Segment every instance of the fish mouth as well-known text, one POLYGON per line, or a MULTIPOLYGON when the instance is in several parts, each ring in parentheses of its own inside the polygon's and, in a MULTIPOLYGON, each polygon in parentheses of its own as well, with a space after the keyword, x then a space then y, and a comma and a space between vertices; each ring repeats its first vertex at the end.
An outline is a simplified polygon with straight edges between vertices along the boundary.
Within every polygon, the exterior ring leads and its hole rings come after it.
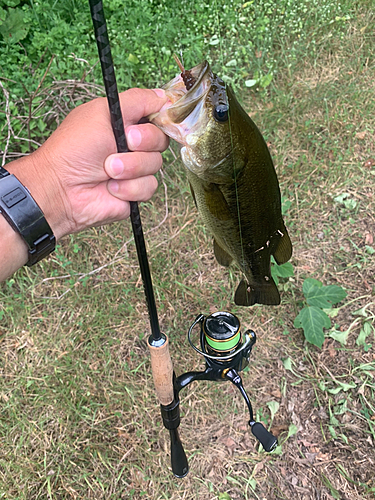
POLYGON ((159 112, 149 116, 149 120, 162 130, 169 136, 178 142, 185 145, 187 144, 187 135, 193 134, 203 127, 207 124, 207 115, 204 105, 208 94, 211 88, 213 77, 210 67, 207 61, 203 62, 191 69, 190 73, 195 80, 194 84, 188 91, 180 74, 162 87, 165 91, 168 101, 159 112))

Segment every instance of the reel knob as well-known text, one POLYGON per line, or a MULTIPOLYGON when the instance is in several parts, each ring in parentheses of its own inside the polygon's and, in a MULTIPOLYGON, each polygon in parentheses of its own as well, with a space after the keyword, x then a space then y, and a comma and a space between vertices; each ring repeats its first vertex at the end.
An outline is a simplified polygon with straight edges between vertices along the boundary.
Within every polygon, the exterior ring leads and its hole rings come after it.
POLYGON ((278 441, 276 437, 271 433, 259 422, 250 421, 249 423, 251 430, 253 434, 262 445, 266 452, 270 452, 274 450, 278 445, 278 441))

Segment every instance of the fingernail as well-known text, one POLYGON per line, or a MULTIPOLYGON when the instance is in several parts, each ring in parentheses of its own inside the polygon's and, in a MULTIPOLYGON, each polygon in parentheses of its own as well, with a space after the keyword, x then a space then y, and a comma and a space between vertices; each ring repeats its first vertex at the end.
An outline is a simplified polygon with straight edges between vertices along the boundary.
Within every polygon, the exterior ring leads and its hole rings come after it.
POLYGON ((111 176, 112 177, 116 177, 122 174, 124 170, 124 166, 122 160, 117 157, 113 157, 115 158, 111 158, 109 165, 109 172, 111 176))
POLYGON ((135 128, 130 128, 127 133, 127 137, 128 143, 130 150, 133 150, 137 148, 141 143, 142 137, 141 133, 138 129, 134 127, 135 128))
POLYGON ((165 98, 166 97, 165 92, 163 89, 153 89, 153 90, 157 95, 157 96, 161 98, 165 98))
POLYGON ((119 183, 116 181, 111 179, 111 180, 108 181, 108 186, 107 184, 108 189, 111 194, 116 194, 119 190, 119 183))

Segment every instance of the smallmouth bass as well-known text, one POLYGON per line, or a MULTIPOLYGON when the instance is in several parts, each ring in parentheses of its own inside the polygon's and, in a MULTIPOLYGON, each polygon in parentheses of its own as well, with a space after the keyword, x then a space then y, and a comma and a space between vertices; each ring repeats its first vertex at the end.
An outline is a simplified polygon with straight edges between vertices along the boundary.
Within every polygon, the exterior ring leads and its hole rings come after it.
POLYGON ((292 255, 292 245, 282 217, 280 191, 276 173, 267 145, 257 127, 238 102, 231 88, 212 72, 208 63, 205 61, 188 71, 179 63, 182 72, 163 87, 169 100, 158 113, 148 119, 171 138, 182 144, 181 157, 186 168, 193 198, 204 223, 213 235, 214 254, 220 265, 228 266, 235 261, 247 279, 241 279, 233 299, 237 305, 248 306, 255 304, 279 305, 280 295, 271 274, 271 254, 278 264, 286 263, 292 255))

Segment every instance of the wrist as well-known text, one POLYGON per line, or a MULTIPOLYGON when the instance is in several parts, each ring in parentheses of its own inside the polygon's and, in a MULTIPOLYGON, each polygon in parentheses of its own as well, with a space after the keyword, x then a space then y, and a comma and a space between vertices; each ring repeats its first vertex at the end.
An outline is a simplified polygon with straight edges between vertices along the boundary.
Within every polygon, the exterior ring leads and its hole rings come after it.
MULTIPOLYGON (((16 176, 0 166, 0 212, 2 215, 2 222, 6 221, 13 230, 22 238, 28 249, 27 258, 27 265, 31 266, 50 254, 55 248, 55 244, 56 240, 52 230, 45 218, 40 208, 28 190, 19 180, 16 176)), ((4 237, 8 247, 11 242, 9 239, 9 231, 5 231, 4 237)), ((14 246, 14 254, 16 254, 20 246, 17 239, 14 246)))
POLYGON ((21 183, 27 188, 31 195, 42 211, 56 238, 59 239, 64 235, 68 233, 63 199, 60 186, 58 180, 53 177, 53 170, 49 167, 45 167, 45 160, 39 150, 36 152, 5 165, 5 167, 10 174, 14 174, 21 183))

